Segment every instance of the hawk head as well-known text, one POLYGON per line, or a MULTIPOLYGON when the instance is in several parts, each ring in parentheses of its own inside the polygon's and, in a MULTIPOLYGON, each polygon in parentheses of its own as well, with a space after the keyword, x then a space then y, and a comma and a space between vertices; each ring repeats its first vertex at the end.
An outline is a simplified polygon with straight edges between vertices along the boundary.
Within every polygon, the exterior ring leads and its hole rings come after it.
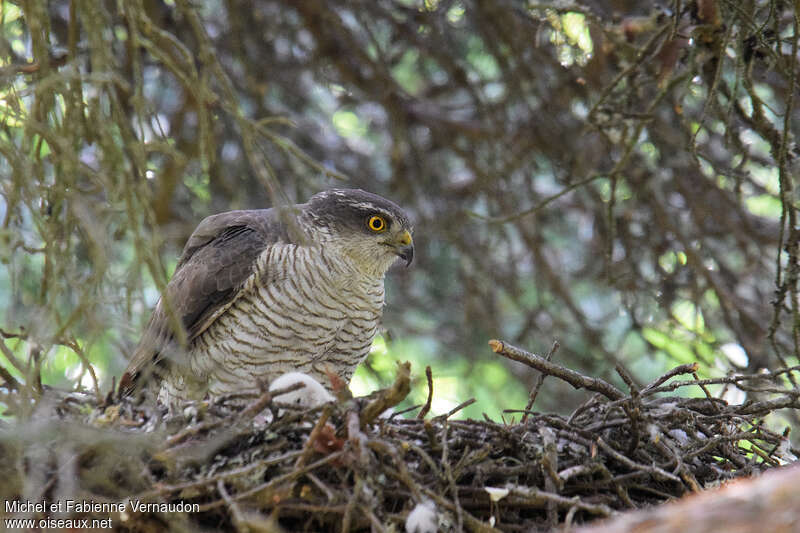
POLYGON ((413 259, 414 249, 411 233, 413 229, 407 216, 399 206, 380 196, 358 189, 332 189, 314 195, 307 204, 305 210, 311 225, 323 238, 324 245, 347 257, 364 274, 381 277, 398 258, 405 260, 407 267, 413 259))

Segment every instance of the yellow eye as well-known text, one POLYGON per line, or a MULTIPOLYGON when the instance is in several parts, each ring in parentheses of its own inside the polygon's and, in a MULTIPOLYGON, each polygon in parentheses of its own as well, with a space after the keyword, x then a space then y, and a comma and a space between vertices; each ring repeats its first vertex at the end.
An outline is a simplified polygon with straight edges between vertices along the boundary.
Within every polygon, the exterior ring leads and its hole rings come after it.
POLYGON ((376 232, 380 232, 386 229, 386 222, 383 217, 375 215, 370 218, 367 223, 369 229, 376 232))

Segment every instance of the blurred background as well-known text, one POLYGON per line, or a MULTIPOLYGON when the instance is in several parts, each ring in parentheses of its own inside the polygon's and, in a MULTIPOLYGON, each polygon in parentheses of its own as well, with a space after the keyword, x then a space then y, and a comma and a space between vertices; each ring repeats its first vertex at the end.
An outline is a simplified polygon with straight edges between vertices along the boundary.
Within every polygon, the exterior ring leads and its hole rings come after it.
MULTIPOLYGON (((624 386, 613 369, 620 362, 643 385, 677 364, 698 361, 701 378, 797 365, 800 343, 797 195, 798 157, 798 8, 790 2, 759 0, 634 1, 374 0, 47 2, 0 2, 0 378, 94 389, 90 361, 102 394, 120 374, 190 233, 203 217, 217 212, 300 202, 328 187, 358 187, 386 196, 406 208, 415 222, 416 261, 410 269, 393 268, 388 275, 384 331, 351 386, 360 395, 393 380, 395 360, 411 360, 415 382, 411 402, 425 401, 424 367, 432 366, 436 415, 474 396, 463 416, 516 419, 503 409, 523 409, 537 372, 493 355, 486 342, 495 337, 544 356, 557 339, 553 361, 624 386)), ((546 380, 534 408, 566 414, 587 398, 559 381, 546 380)), ((741 403, 747 391, 729 389, 727 399, 741 403)), ((776 386, 794 386, 791 371, 776 386)), ((0 404, 9 397, 0 385, 0 404)))

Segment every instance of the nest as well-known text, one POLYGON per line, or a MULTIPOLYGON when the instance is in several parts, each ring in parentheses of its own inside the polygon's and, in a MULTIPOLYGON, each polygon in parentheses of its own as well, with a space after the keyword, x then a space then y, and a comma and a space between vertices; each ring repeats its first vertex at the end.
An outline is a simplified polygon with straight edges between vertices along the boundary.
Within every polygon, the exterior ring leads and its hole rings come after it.
MULTIPOLYGON (((519 423, 451 419, 467 402, 445 415, 427 418, 429 404, 399 413, 390 411, 410 392, 410 364, 399 364, 395 384, 366 398, 347 398, 303 411, 281 402, 281 397, 300 385, 251 397, 222 398, 213 402, 190 403, 174 414, 127 399, 100 402, 88 394, 44 392, 30 414, 0 428, 4 500, 45 503, 45 509, 19 508, 11 515, 39 519, 106 520, 119 531, 198 531, 403 531, 413 508, 426 505, 435 528, 445 531, 545 531, 562 524, 583 523, 622 511, 656 504, 742 476, 751 476, 795 458, 786 434, 769 431, 759 421, 779 408, 798 408, 796 395, 777 390, 769 398, 733 406, 709 394, 704 385, 721 380, 670 381, 696 370, 695 365, 681 365, 640 390, 621 368, 617 370, 630 387, 626 394, 603 380, 583 375, 499 341, 491 341, 494 351, 594 393, 569 417, 523 410, 519 423), (678 397, 673 391, 690 386, 704 389, 703 398, 678 397), (72 507, 50 508, 49 504, 69 501, 72 507)), ((733 385, 778 378, 782 372, 767 375, 728 378, 733 385)))

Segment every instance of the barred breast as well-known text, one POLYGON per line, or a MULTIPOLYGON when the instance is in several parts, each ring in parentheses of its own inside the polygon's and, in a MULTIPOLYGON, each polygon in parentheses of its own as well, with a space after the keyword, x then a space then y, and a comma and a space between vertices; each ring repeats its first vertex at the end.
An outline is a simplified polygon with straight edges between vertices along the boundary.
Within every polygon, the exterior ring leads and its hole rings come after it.
POLYGON ((259 382, 267 383, 285 372, 296 371, 305 373, 330 388, 329 371, 348 382, 358 364, 366 357, 377 331, 384 301, 383 278, 366 278, 355 273, 346 261, 327 255, 323 247, 309 247, 290 244, 277 244, 268 248, 259 256, 254 274, 248 279, 240 296, 201 334, 189 345, 188 368, 170 370, 159 393, 161 401, 168 404, 175 400, 203 397, 203 390, 214 396, 259 389, 259 382))

